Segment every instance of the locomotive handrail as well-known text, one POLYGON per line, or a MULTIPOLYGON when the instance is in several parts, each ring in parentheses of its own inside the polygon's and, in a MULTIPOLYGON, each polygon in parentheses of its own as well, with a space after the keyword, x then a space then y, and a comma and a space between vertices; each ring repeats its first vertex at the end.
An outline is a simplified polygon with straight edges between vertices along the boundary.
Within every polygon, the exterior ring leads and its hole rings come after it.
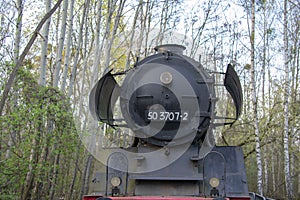
POLYGON ((229 125, 233 125, 234 122, 226 122, 222 123, 214 123, 211 125, 215 127, 220 126, 229 125))
POLYGON ((236 120, 236 118, 228 117, 219 116, 215 116, 215 119, 225 119, 232 120, 236 120))
POLYGON ((228 125, 232 126, 235 122, 236 120, 236 118, 228 117, 219 116, 215 116, 214 119, 219 119, 230 120, 234 120, 231 122, 226 122, 214 123, 212 124, 214 127, 228 125))

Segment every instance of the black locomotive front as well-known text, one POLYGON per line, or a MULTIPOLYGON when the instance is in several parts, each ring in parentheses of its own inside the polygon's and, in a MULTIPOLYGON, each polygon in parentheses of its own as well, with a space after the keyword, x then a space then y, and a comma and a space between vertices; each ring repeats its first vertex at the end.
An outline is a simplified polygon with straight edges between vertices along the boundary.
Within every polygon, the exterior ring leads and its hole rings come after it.
MULTIPOLYGON (((217 124, 213 122, 217 115, 215 107, 217 99, 215 92, 215 79, 203 67, 200 63, 182 54, 185 47, 178 45, 162 45, 155 48, 157 53, 136 63, 134 67, 122 73, 113 74, 110 70, 99 80, 90 93, 90 110, 93 117, 115 128, 124 127, 130 129, 134 134, 136 141, 132 147, 127 149, 131 153, 126 154, 126 149, 112 150, 106 161, 107 166, 105 184, 105 195, 119 196, 132 194, 143 196, 151 195, 160 196, 230 196, 245 196, 248 192, 241 148, 235 147, 215 147, 213 140, 213 129, 217 124), (118 84, 115 76, 125 75, 122 85, 118 84), (117 118, 115 115, 118 104, 120 108, 121 117, 117 118), (230 182, 231 186, 225 186, 230 182), (129 185, 134 182, 133 186, 129 185)), ((225 74, 224 85, 232 97, 236 110, 235 116, 233 120, 237 119, 241 111, 242 97, 240 82, 232 66, 228 64, 228 68, 225 74)))
POLYGON ((159 53, 146 58, 137 64, 135 68, 128 73, 121 88, 121 107, 124 118, 130 129, 134 131, 135 135, 145 142, 160 146, 164 146, 170 142, 174 145, 195 141, 204 137, 210 124, 214 107, 215 94, 212 85, 213 81, 203 69, 202 66, 191 59, 182 55, 184 47, 176 45, 171 45, 167 46, 160 46, 156 48, 159 53))

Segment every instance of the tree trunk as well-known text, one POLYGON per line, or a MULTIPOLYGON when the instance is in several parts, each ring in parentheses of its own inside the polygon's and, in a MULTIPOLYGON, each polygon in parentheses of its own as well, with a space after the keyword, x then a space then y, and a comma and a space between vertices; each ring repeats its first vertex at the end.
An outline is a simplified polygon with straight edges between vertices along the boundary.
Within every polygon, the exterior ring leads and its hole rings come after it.
MULTIPOLYGON (((266 67, 268 42, 267 41, 268 36, 267 23, 266 6, 267 2, 263 2, 263 45, 262 72, 262 102, 263 114, 262 118, 266 118, 266 110, 265 91, 266 67)), ((264 162, 264 185, 263 190, 264 188, 264 193, 267 194, 269 181, 268 180, 268 161, 267 157, 268 151, 268 147, 267 144, 264 148, 263 152, 264 152, 263 156, 264 162)))
POLYGON ((251 11, 252 9, 251 16, 252 20, 251 25, 251 33, 250 37, 251 49, 251 82, 252 88, 251 86, 252 94, 253 118, 254 122, 255 134, 256 152, 257 172, 257 187, 259 194, 263 195, 262 180, 262 171, 261 150, 260 143, 259 128, 259 124, 257 106, 258 108, 257 101, 256 89, 255 70, 255 4, 255 0, 252 0, 251 11))
POLYGON ((158 46, 156 45, 161 45, 164 38, 165 31, 166 27, 166 23, 168 19, 167 13, 168 15, 169 4, 168 0, 164 1, 162 8, 162 11, 160 17, 159 33, 157 35, 155 45, 158 46))
POLYGON ((41 134, 40 132, 37 132, 35 136, 33 137, 32 146, 30 154, 29 161, 28 172, 27 172, 25 181, 24 186, 22 190, 22 193, 21 200, 25 200, 30 199, 30 190, 32 189, 35 173, 36 166, 37 162, 38 159, 37 159, 39 144, 40 144, 41 134))
POLYGON ((275 161, 274 154, 271 154, 272 164, 272 189, 274 193, 276 190, 276 179, 275 174, 276 176, 275 171, 275 161))
POLYGON ((73 21, 74 13, 73 15, 74 9, 74 4, 75 0, 71 0, 70 9, 69 17, 68 22, 68 31, 67 38, 65 55, 64 62, 63 74, 62 79, 61 90, 63 91, 65 90, 67 77, 69 66, 71 49, 71 45, 73 29, 73 21))
MULTIPOLYGON (((40 76, 39 83, 40 85, 45 86, 46 84, 46 67, 48 50, 48 46, 49 30, 51 21, 49 17, 46 22, 43 28, 42 37, 43 35, 43 40, 41 46, 41 54, 40 71, 40 76)), ((50 11, 51 7, 51 0, 45 0, 46 8, 46 13, 48 13, 50 11)))
POLYGON ((126 53, 126 61, 125 70, 129 69, 130 67, 130 55, 132 51, 133 42, 135 34, 136 26, 138 15, 141 9, 143 2, 143 0, 140 0, 137 9, 136 7, 135 15, 133 21, 133 23, 131 31, 131 35, 129 43, 129 47, 126 53))
POLYGON ((58 85, 60 74, 62 59, 62 54, 64 46, 65 35, 67 23, 67 22, 68 4, 69 0, 65 0, 63 4, 62 18, 61 25, 60 31, 61 29, 60 35, 58 47, 56 58, 56 60, 55 65, 56 63, 55 69, 53 86, 55 87, 59 86, 58 85))
POLYGON ((289 101, 290 91, 289 70, 289 60, 288 39, 288 35, 287 30, 288 32, 287 11, 287 0, 284 0, 284 57, 285 75, 284 96, 284 133, 283 138, 284 158, 284 164, 285 184, 288 199, 291 200, 293 195, 292 191, 292 187, 290 175, 290 167, 289 146, 289 101))
MULTIPOLYGON (((97 12, 98 10, 97 16, 96 29, 96 33, 94 47, 95 48, 94 55, 94 59, 92 73, 92 77, 91 82, 93 85, 98 78, 99 68, 101 56, 101 51, 103 46, 104 45, 100 45, 100 32, 102 17, 102 0, 98 0, 97 5, 97 12)), ((102 43, 103 44, 103 40, 102 43)))
MULTIPOLYGON (((18 16, 16 20, 16 28, 14 40, 14 55, 13 59, 15 64, 19 58, 20 46, 21 37, 22 27, 23 9, 23 1, 21 0, 17 0, 16 5, 18 12, 18 16)), ((11 147, 15 144, 13 143, 15 136, 16 138, 16 132, 14 131, 11 132, 10 137, 8 143, 8 148, 6 152, 6 158, 10 158, 11 156, 11 147)), ((14 95, 14 103, 16 104, 17 99, 16 101, 17 91, 16 93, 15 91, 16 95, 14 95)), ((14 107, 15 109, 15 106, 14 107)))
POLYGON ((22 27, 23 9, 23 0, 17 0, 16 5, 18 12, 18 16, 16 22, 16 28, 14 42, 14 63, 16 63, 19 57, 20 47, 21 35, 22 27))
POLYGON ((148 53, 148 48, 147 50, 148 44, 148 39, 149 37, 152 14, 151 11, 153 7, 154 3, 147 0, 145 6, 145 13, 143 10, 143 6, 141 6, 140 19, 141 26, 139 36, 138 35, 137 47, 138 51, 136 56, 139 57, 140 57, 143 52, 143 54, 145 57, 148 53), (143 51, 142 53, 142 47, 144 47, 143 51), (143 42, 143 41, 145 41, 144 45, 143 42))
MULTIPOLYGON (((112 18, 116 8, 116 5, 117 1, 115 0, 109 0, 108 3, 108 16, 106 26, 107 38, 106 42, 105 61, 105 68, 108 68, 111 58, 111 52, 112 44, 114 40, 116 31, 118 26, 119 18, 121 17, 121 13, 116 13, 115 21, 114 22, 114 26, 112 32, 110 30, 112 18), (112 38, 109 38, 110 37, 112 38)), ((121 6, 123 0, 121 0, 120 3, 121 6)), ((117 10, 120 10, 120 6, 119 9, 117 10)))
POLYGON ((82 176, 83 180, 82 178, 82 184, 81 193, 80 197, 82 198, 82 196, 88 193, 89 185, 89 179, 92 166, 93 158, 93 157, 90 153, 87 158, 85 168, 84 167, 84 172, 82 176))
POLYGON ((75 156, 75 167, 73 173, 72 179, 67 195, 67 199, 76 199, 74 198, 76 197, 72 198, 73 194, 74 187, 77 176, 77 173, 79 169, 79 160, 80 150, 80 146, 79 143, 76 149, 75 156))
POLYGON ((79 40, 77 45, 76 52, 74 60, 74 65, 71 73, 70 82, 69 88, 67 96, 69 96, 70 97, 72 93, 74 88, 73 87, 75 81, 76 71, 77 73, 77 68, 79 57, 80 52, 82 47, 83 37, 83 29, 84 25, 86 22, 88 7, 89 9, 90 0, 85 0, 85 2, 83 12, 81 19, 80 27, 79 31, 79 35, 78 36, 79 40))
MULTIPOLYGON (((50 187, 49 195, 49 199, 53 199, 54 197, 55 191, 56 193, 57 178, 58 174, 58 170, 60 159, 60 150, 55 156, 54 162, 53 165, 52 177, 50 187)), ((54 152, 57 147, 58 149, 61 148, 56 145, 54 145, 54 150, 53 148, 54 152)))

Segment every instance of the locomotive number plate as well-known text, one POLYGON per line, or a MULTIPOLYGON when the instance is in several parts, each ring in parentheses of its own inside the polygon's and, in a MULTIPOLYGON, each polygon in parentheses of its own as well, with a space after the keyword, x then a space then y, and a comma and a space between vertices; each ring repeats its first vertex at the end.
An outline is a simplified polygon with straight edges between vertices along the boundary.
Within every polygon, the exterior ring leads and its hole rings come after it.
POLYGON ((155 121, 188 121, 188 119, 189 113, 187 112, 169 111, 147 111, 146 114, 146 120, 155 121))

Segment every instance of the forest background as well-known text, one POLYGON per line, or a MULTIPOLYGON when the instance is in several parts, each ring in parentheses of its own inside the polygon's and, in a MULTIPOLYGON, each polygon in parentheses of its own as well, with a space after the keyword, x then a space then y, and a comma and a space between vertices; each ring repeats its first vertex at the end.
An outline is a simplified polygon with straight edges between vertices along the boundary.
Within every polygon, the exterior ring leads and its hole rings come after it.
POLYGON ((41 1, 31 0, 0 0, 0 7, 0 154, 0 199, 80 199, 83 194, 87 194, 95 160, 82 144, 78 132, 85 132, 85 125, 76 126, 73 118, 87 115, 88 109, 78 110, 75 105, 83 104, 82 95, 101 75, 108 68, 123 70, 133 65, 137 57, 142 58, 151 54, 154 47, 164 43, 175 43, 185 45, 187 49, 186 54, 200 61, 207 70, 224 72, 227 63, 232 63, 240 77, 243 88, 244 101, 242 117, 229 129, 225 129, 217 137, 217 143, 221 145, 241 145, 244 150, 249 190, 278 199, 300 199, 300 136, 299 132, 300 122, 299 58, 300 52, 300 2, 296 0, 209 0, 205 1, 161 0, 48 0, 41 1))

